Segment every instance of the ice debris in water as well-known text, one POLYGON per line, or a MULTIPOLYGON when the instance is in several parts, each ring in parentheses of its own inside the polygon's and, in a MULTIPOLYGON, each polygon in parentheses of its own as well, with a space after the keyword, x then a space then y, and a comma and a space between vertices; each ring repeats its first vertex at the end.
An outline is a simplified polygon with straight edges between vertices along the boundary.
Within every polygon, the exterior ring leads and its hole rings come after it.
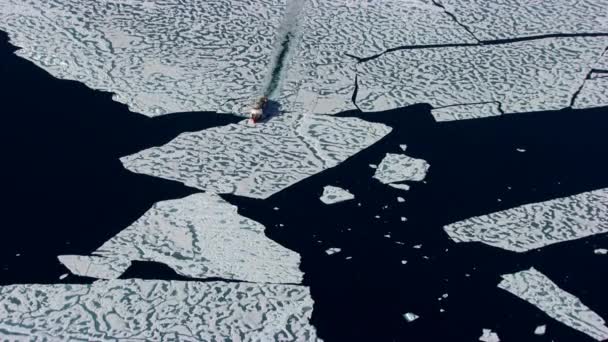
POLYGON ((605 249, 601 248, 599 249, 595 249, 594 252, 595 254, 600 255, 604 255, 608 254, 608 249, 605 249))
POLYGON ((425 160, 413 158, 403 154, 397 154, 387 153, 376 170, 374 177, 384 184, 388 184, 394 187, 399 187, 392 183, 406 181, 422 181, 425 177, 430 166, 425 160))
POLYGON ((583 238, 589 236, 608 232, 608 188, 605 188, 572 196, 555 199, 544 202, 529 204, 514 208, 468 219, 447 225, 443 228, 454 242, 474 242, 478 241, 488 245, 516 252, 523 252, 553 244, 583 238))
POLYGON ((323 192, 322 196, 320 198, 321 201, 326 204, 332 204, 345 201, 354 199, 356 197, 347 190, 338 187, 332 186, 325 186, 323 192))
POLYGON ((59 256, 60 261, 69 268, 72 273, 79 275, 107 279, 117 278, 125 271, 133 260, 150 261, 164 263, 181 275, 194 278, 218 277, 228 279, 275 283, 300 283, 303 275, 299 268, 300 256, 270 239, 264 234, 264 225, 237 214, 237 207, 230 204, 217 195, 210 193, 198 193, 179 199, 158 202, 135 222, 98 248, 91 256, 59 256))
POLYGON ((98 281, 91 284, 61 284, 49 285, 27 284, 0 286, 0 329, 4 340, 21 341, 27 335, 46 341, 108 341, 127 340, 147 341, 176 340, 193 341, 197 340, 216 341, 238 340, 251 341, 272 341, 281 335, 295 341, 317 341, 316 330, 309 322, 314 304, 308 287, 295 285, 246 283, 214 281, 208 282, 194 282, 126 279, 122 280, 98 281))
POLYGON ((535 328, 534 333, 536 335, 544 335, 546 332, 546 325, 540 325, 535 328))
POLYGON ((407 322, 412 322, 418 319, 420 317, 414 313, 408 312, 403 315, 407 322))
POLYGON ((326 254, 330 255, 341 252, 341 248, 337 248, 333 247, 335 248, 330 248, 325 251, 326 254))
POLYGON ((397 197, 397 201, 400 203, 406 202, 405 201, 405 199, 401 197, 397 197))
POLYGON ((490 329, 482 329, 482 335, 479 339, 479 341, 486 342, 500 342, 500 340, 497 334, 490 329))
POLYGON ((388 185, 394 188, 402 190, 407 191, 410 189, 410 186, 406 184, 392 183, 388 185))
POLYGON ((576 297, 560 288, 543 274, 533 268, 529 268, 531 269, 511 274, 506 274, 502 276, 503 280, 499 283, 498 287, 511 293, 535 306, 554 319, 570 327, 588 335, 597 340, 602 341, 608 338, 608 328, 605 321, 598 315, 587 307, 576 297))

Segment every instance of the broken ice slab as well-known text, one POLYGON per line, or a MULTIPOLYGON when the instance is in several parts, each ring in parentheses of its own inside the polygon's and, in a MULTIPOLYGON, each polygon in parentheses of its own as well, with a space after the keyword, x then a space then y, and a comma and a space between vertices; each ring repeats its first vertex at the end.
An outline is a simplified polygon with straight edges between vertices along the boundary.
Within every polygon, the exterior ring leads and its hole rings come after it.
POLYGON ((356 197, 347 190, 338 187, 332 186, 325 186, 323 192, 322 196, 320 198, 321 201, 326 204, 332 204, 341 202, 354 199, 356 197))
POLYGON ((607 255, 608 253, 608 249, 599 248, 601 249, 596 249, 594 250, 594 254, 601 255, 607 255))
POLYGON ((0 287, 0 329, 3 339, 14 341, 29 340, 26 336, 34 336, 41 340, 60 341, 113 341, 122 340, 155 341, 175 340, 190 341, 224 341, 228 340, 261 341, 283 340, 296 341, 317 341, 316 330, 309 322, 314 304, 308 287, 293 285, 211 282, 190 282, 130 279, 126 280, 97 281, 90 285, 70 284, 41 285, 35 284, 8 285, 0 287))
POLYGON ((409 323, 414 321, 418 319, 420 317, 414 313, 408 312, 403 315, 407 322, 409 323))
POLYGON ((331 247, 333 248, 330 248, 325 251, 327 255, 331 255, 341 252, 341 248, 331 247))
MULTIPOLYGON (((608 42, 608 37, 575 37, 571 38, 551 38, 504 44, 461 47, 433 48, 394 51, 358 65, 359 89, 357 99, 358 106, 364 111, 382 111, 419 103, 430 103, 434 108, 483 102, 500 102, 504 113, 513 113, 560 109, 569 107, 572 96, 578 89, 593 65, 602 54, 608 42)), ((484 113, 471 110, 469 117, 478 117, 484 113)), ((486 114, 495 115, 495 111, 486 114)))
POLYGON ((69 268, 71 272, 78 275, 106 279, 118 278, 133 260, 159 262, 167 265, 181 275, 194 278, 205 278, 216 277, 228 279, 270 283, 300 283, 303 275, 299 269, 300 255, 282 246, 265 236, 264 225, 237 214, 237 207, 228 203, 215 194, 207 193, 197 193, 184 198, 159 202, 131 225, 106 242, 89 257, 79 256, 60 256, 60 261, 69 268))
POLYGON ((341 118, 323 115, 296 115, 284 114, 264 123, 251 126, 245 122, 188 133, 183 133, 165 145, 148 149, 120 159, 124 166, 131 171, 177 181, 202 190, 218 193, 227 193, 256 198, 266 198, 306 178, 324 170, 335 166, 376 142, 390 132, 391 128, 382 124, 371 123, 355 118, 341 118))
POLYGON ((576 96, 573 106, 574 109, 580 109, 607 106, 608 104, 608 74, 596 74, 592 73, 589 79, 585 80, 580 92, 576 96))
POLYGON ((478 241, 488 245, 516 252, 523 252, 553 244, 583 238, 589 236, 608 232, 608 188, 607 188, 543 202, 530 204, 486 215, 471 218, 445 226, 444 229, 452 240, 456 242, 474 242, 478 241))
POLYGON ((430 166, 425 160, 410 157, 404 154, 399 154, 387 153, 376 170, 373 177, 385 184, 404 181, 420 181, 424 179, 430 166))
POLYGON ((608 340, 608 328, 602 318, 586 306, 576 297, 560 288, 543 274, 533 268, 529 268, 531 269, 511 274, 506 274, 502 276, 503 280, 499 283, 498 287, 511 293, 535 306, 554 319, 568 326, 584 333, 599 341, 608 340))
POLYGON ((501 115, 500 104, 496 102, 489 102, 485 103, 467 104, 449 106, 431 109, 431 113, 437 122, 442 122, 460 120, 481 118, 501 115))
POLYGON ((466 27, 480 40, 509 39, 513 38, 557 34, 604 33, 608 32, 608 0, 562 0, 523 2, 519 0, 509 0, 488 2, 483 0, 437 0, 461 24, 466 27))
POLYGON ((406 184, 392 183, 388 185, 394 188, 402 190, 407 191, 410 189, 410 186, 406 184))
POLYGON ((546 333, 546 325, 540 325, 535 328, 534 333, 536 335, 542 336, 543 335, 546 333))
POLYGON ((0 29, 7 31, 13 44, 23 48, 16 53, 59 78, 77 80, 92 88, 116 93, 115 100, 127 104, 132 110, 151 116, 173 112, 204 111, 238 112, 240 108, 232 108, 234 104, 249 105, 251 97, 263 92, 262 81, 267 73, 274 42, 274 34, 278 29, 286 1, 272 0, 261 2, 254 0, 195 0, 186 2, 174 0, 152 2, 141 0, 122 2, 60 0, 50 1, 24 0, 0 0, 0 29))
POLYGON ((479 341, 486 342, 500 342, 499 336, 494 332, 490 329, 482 329, 482 335, 480 336, 479 341))

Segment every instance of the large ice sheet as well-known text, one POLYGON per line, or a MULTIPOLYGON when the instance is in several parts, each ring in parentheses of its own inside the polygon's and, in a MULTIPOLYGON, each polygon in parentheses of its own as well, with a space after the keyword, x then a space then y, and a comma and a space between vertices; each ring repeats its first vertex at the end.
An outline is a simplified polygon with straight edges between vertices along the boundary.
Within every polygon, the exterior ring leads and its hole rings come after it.
POLYGON ((538 203, 530 204, 482 216, 474 217, 445 226, 444 229, 452 240, 459 242, 471 242, 478 241, 496 247, 517 252, 523 252, 556 243, 573 240, 589 236, 608 232, 608 188, 538 203))
POLYGON ((385 184, 406 181, 422 181, 425 177, 430 167, 427 161, 420 159, 410 157, 404 154, 399 154, 387 153, 376 170, 373 177, 385 184))
POLYGON ((313 305, 309 290, 305 286, 215 282, 190 282, 147 280, 113 280, 109 281, 98 281, 90 285, 12 285, 0 287, 0 332, 4 340, 24 341, 32 339, 50 341, 115 341, 119 340, 144 341, 317 341, 316 331, 309 322, 313 305))
MULTIPOLYGON (((552 38, 498 45, 402 50, 392 52, 358 66, 359 89, 357 103, 363 111, 382 111, 419 103, 429 103, 434 107, 485 102, 501 102, 504 113, 511 113, 561 109, 569 106, 571 98, 583 82, 591 68, 602 54, 608 42, 606 37, 576 37, 572 38, 552 38)), ((477 117, 485 115, 471 109, 470 116, 477 117)))
POLYGON ((578 109, 608 106, 608 74, 592 74, 590 78, 586 80, 576 98, 573 105, 573 108, 578 109))
POLYGON ((174 269, 177 273, 188 277, 201 278, 219 277, 219 278, 271 283, 300 283, 303 275, 299 268, 300 258, 298 254, 276 243, 264 235, 264 226, 257 222, 239 215, 235 206, 229 204, 217 195, 209 193, 197 193, 181 199, 158 202, 140 218, 127 228, 98 248, 91 257, 67 256, 60 257, 60 261, 74 273, 79 275, 107 279, 118 278, 133 260, 161 262, 174 269))
POLYGON ((276 32, 285 6, 285 0, 195 0, 186 2, 177 0, 154 1, 138 0, 83 1, 79 0, 0 0, 0 29, 8 32, 13 43, 23 48, 17 54, 30 60, 59 78, 78 80, 92 88, 115 92, 115 100, 128 104, 132 110, 151 116, 172 112, 199 111, 237 111, 253 97, 262 92, 262 81, 267 72, 276 32))
POLYGON ((435 108, 431 110, 431 113, 437 122, 441 122, 488 117, 501 115, 500 103, 496 102, 488 102, 486 103, 466 104, 435 108))
POLYGON ((256 198, 265 198, 303 179, 336 165, 377 141, 390 132, 391 128, 385 125, 366 122, 355 118, 340 118, 323 115, 307 115, 285 114, 273 118, 262 124, 251 125, 246 122, 189 133, 182 134, 164 146, 151 148, 121 159, 125 167, 132 171, 183 182, 184 184, 215 193, 229 193, 256 198))
POLYGON ((511 274, 504 274, 498 287, 507 291, 532 304, 537 307, 551 317, 564 324, 586 334, 599 341, 603 341, 608 339, 608 328, 602 318, 586 306, 575 296, 561 289, 547 277, 533 268, 511 274))
POLYGON ((608 33, 608 0, 563 0, 541 1, 506 0, 488 2, 484 0, 437 0, 462 24, 468 28, 480 40, 504 39, 554 34, 601 33, 608 33))

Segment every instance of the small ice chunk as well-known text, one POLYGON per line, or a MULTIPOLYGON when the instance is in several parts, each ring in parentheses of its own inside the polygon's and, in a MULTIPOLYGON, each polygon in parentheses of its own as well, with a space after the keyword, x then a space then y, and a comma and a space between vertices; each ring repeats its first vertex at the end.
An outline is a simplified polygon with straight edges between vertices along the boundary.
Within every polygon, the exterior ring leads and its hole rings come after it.
POLYGON ((479 341, 486 342, 500 342, 500 340, 497 334, 491 331, 493 330, 489 329, 483 329, 482 331, 482 335, 479 339, 479 341))
POLYGON ((448 298, 448 293, 444 293, 442 296, 442 298, 445 298, 443 299, 448 298))
POLYGON ((401 260, 401 264, 405 265, 406 263, 407 265, 407 260, 401 260))
POLYGON ((410 186, 406 184, 392 183, 388 185, 394 188, 402 190, 407 191, 410 189, 410 186))
POLYGON ((59 276, 60 281, 61 280, 65 279, 68 275, 69 274, 65 273, 59 276))
POLYGON ((418 249, 419 249, 423 246, 420 244, 418 245, 414 245, 413 248, 418 249))
POLYGON ((526 152, 526 149, 520 148, 515 149, 518 151, 516 152, 523 152, 521 153, 526 152))
POLYGON ((600 255, 604 255, 608 254, 608 249, 599 248, 601 249, 596 249, 594 252, 595 254, 600 255))
POLYGON ((276 211, 277 211, 281 208, 277 207, 272 208, 276 211))
POLYGON ((348 256, 344 259, 348 260, 352 259, 352 256, 348 256))
POLYGON ((407 322, 412 322, 419 318, 419 316, 413 313, 409 312, 403 315, 407 322))
POLYGON ((400 218, 402 222, 403 222, 407 221, 407 218, 406 217, 402 217, 400 218))
POLYGON ((389 234, 385 234, 384 237, 389 238, 391 237, 390 232, 389 234))
POLYGON ((369 167, 373 169, 377 169, 378 166, 375 164, 369 164, 369 167))
POLYGON ((332 247, 334 248, 330 248, 325 251, 327 255, 333 255, 333 254, 341 252, 341 250, 342 249, 338 248, 332 247))
POLYGON ((406 202, 405 201, 405 199, 401 197, 397 197, 397 201, 400 203, 406 202))
POLYGON ((379 215, 375 215, 375 218, 378 219, 381 217, 379 215))
POLYGON ((536 335, 544 335, 546 332, 546 325, 540 325, 535 328, 534 333, 536 335))
POLYGON ((378 167, 373 177, 385 184, 406 181, 422 181, 426 175, 430 166, 425 160, 410 157, 404 154, 399 154, 387 153, 378 167))
POLYGON ((354 199, 355 197, 353 194, 346 190, 338 187, 332 186, 325 186, 323 192, 322 196, 320 198, 321 201, 326 204, 332 204, 350 200, 354 199))
POLYGON ((407 145, 405 144, 400 144, 399 147, 403 150, 401 151, 406 151, 407 145))

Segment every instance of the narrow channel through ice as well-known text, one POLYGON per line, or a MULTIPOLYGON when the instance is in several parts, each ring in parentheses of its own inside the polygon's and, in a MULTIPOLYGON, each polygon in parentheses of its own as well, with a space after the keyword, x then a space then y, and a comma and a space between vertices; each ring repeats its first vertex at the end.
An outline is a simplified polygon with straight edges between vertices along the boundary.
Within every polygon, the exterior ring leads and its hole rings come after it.
POLYGON ((580 331, 599 341, 603 341, 608 339, 608 328, 604 319, 598 315, 586 306, 575 296, 563 290, 543 274, 533 268, 531 269, 510 274, 504 274, 498 287, 511 293, 535 306, 554 319, 572 328, 580 331))
POLYGON ((193 278, 218 278, 267 283, 301 283, 303 275, 299 268, 300 255, 276 243, 264 234, 264 225, 239 215, 236 207, 226 202, 217 195, 210 193, 197 193, 181 199, 158 202, 139 219, 98 248, 91 256, 60 256, 59 260, 74 274, 104 279, 113 279, 118 277, 125 271, 132 261, 152 261, 166 264, 181 275, 193 278))
POLYGON ((608 188, 606 188, 571 196, 555 199, 544 202, 528 204, 514 208, 468 219, 447 225, 444 229, 450 238, 456 242, 481 242, 488 245, 516 252, 524 252, 549 245, 578 239, 597 234, 608 233, 608 188))
POLYGON ((316 330, 309 322, 314 304, 308 287, 293 285, 214 282, 189 282, 129 279, 123 280, 97 281, 90 285, 70 284, 41 285, 35 284, 0 286, 0 331, 4 340, 25 341, 33 338, 48 341, 115 341, 119 340, 146 341, 317 341, 316 330))

